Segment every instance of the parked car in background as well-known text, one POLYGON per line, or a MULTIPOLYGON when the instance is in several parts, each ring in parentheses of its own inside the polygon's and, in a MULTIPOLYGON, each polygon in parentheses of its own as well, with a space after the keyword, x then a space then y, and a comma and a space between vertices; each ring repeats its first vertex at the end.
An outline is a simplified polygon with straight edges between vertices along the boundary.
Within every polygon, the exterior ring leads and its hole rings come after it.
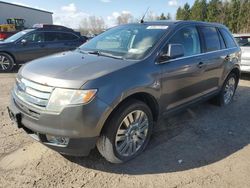
POLYGON ((0 72, 10 71, 13 67, 15 65, 23 64, 34 59, 38 58, 59 52, 71 50, 75 49, 79 46, 86 42, 86 37, 81 37, 80 33, 68 28, 62 26, 50 25, 37 24, 31 29, 27 29, 19 32, 3 41, 0 42, 0 72))
POLYGON ((35 60, 23 66, 19 71, 15 85, 11 95, 11 103, 9 107, 9 114, 12 120, 16 121, 19 128, 23 129, 34 138, 49 147, 64 154, 79 156, 87 155, 96 145, 100 153, 109 161, 113 163, 121 163, 129 160, 139 155, 146 147, 158 119, 164 116, 169 115, 196 103, 213 98, 218 105, 228 105, 232 101, 240 76, 240 49, 228 29, 220 24, 190 21, 160 21, 121 25, 113 28, 97 36, 74 51, 66 52, 35 60))
POLYGON ((241 61, 241 71, 244 72, 250 73, 250 33, 248 34, 235 34, 234 36, 236 40, 241 48, 242 52, 241 61))

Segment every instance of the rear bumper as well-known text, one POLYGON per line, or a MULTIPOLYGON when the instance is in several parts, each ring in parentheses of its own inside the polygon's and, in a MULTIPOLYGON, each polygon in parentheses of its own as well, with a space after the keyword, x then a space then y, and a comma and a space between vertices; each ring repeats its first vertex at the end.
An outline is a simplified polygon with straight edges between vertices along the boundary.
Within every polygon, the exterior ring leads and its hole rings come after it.
POLYGON ((8 108, 9 114, 11 119, 16 122, 17 126, 25 130, 27 134, 28 134, 38 141, 42 143, 52 149, 56 151, 67 155, 80 156, 84 156, 88 155, 90 151, 94 148, 101 128, 98 124, 100 120, 102 113, 109 107, 101 101, 97 99, 93 100, 90 104, 65 108, 60 114, 53 114, 42 112, 33 111, 32 109, 21 101, 12 93, 12 96, 10 104, 8 108), (51 142, 47 139, 46 135, 54 136, 60 138, 65 138, 69 140, 66 145, 59 145, 51 142))

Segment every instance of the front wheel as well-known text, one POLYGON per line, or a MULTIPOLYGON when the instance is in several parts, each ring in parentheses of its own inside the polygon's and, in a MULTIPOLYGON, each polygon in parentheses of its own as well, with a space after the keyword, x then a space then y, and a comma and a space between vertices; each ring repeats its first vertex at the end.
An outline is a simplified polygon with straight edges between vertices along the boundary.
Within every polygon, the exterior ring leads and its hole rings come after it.
POLYGON ((119 107, 114 113, 111 118, 106 125, 100 137, 97 142, 97 147, 99 151, 105 159, 112 163, 122 163, 132 159, 138 155, 144 150, 147 145, 151 135, 153 127, 153 120, 152 113, 149 107, 144 103, 140 101, 136 100, 130 100, 119 107))

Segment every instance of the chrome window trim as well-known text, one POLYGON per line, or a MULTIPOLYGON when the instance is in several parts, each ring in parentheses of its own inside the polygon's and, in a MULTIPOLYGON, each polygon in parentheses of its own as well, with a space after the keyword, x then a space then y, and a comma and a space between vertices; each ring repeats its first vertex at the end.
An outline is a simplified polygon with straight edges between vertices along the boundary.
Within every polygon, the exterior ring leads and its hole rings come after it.
POLYGON ((172 59, 162 62, 158 63, 160 62, 156 62, 156 64, 163 64, 179 60, 181 60, 194 57, 205 55, 214 53, 219 52, 231 50, 239 48, 237 47, 233 47, 231 48, 221 49, 219 50, 208 52, 201 53, 193 55, 181 57, 180 58, 172 59))

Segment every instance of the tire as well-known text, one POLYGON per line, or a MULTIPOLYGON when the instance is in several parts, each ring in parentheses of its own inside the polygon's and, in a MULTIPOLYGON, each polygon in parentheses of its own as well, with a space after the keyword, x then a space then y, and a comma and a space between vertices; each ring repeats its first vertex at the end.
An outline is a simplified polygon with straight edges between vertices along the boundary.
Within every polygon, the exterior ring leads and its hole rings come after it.
POLYGON ((13 58, 8 54, 3 52, 0 52, 0 72, 8 72, 12 70, 14 66, 15 63, 13 58))
POLYGON ((219 106, 224 106, 230 104, 232 101, 238 84, 238 80, 239 78, 234 73, 230 73, 226 80, 225 81, 222 88, 220 92, 213 100, 214 103, 219 106), (228 93, 228 100, 226 97, 227 92, 231 92, 230 93, 230 94, 228 93), (232 83, 233 82, 235 83, 232 83))
POLYGON ((132 99, 128 101, 123 104, 113 113, 111 117, 106 124, 97 142, 97 147, 102 156, 108 161, 112 163, 123 163, 132 159, 139 155, 146 147, 150 139, 152 133, 153 125, 153 118, 152 113, 150 109, 144 102, 137 100, 132 99), (132 119, 129 118, 132 116, 132 119))

